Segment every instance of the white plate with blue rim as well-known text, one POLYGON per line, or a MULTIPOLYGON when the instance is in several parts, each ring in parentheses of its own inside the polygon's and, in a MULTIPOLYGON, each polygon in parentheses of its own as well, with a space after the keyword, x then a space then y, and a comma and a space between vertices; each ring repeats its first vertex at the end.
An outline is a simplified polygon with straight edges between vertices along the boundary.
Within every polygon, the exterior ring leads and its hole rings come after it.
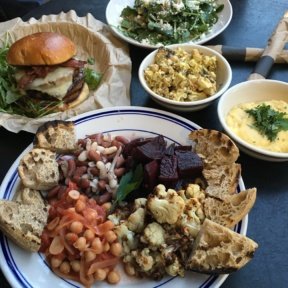
MULTIPOLYGON (((120 28, 120 24, 122 20, 121 14, 124 8, 129 7, 133 8, 136 0, 110 0, 106 8, 106 20, 112 31, 116 36, 129 43, 143 48, 154 49, 164 44, 163 43, 152 44, 148 42, 145 39, 141 41, 136 40, 124 34, 120 28)), ((193 40, 185 43, 203 44, 214 38, 221 33, 227 28, 231 21, 233 14, 232 6, 229 0, 215 0, 217 5, 224 5, 224 8, 217 14, 218 18, 218 21, 210 27, 208 31, 200 35, 200 33, 198 38, 193 40)), ((172 44, 180 44, 178 43, 169 43, 172 44)))
MULTIPOLYGON (((184 118, 168 112, 154 109, 138 107, 121 107, 107 108, 86 113, 72 118, 76 126, 77 137, 82 138, 87 135, 100 132, 115 135, 122 135, 128 137, 154 137, 159 135, 163 135, 167 142, 185 145, 191 144, 188 135, 190 131, 200 129, 198 125, 184 118)), ((43 254, 39 253, 32 253, 25 251, 17 246, 7 238, 0 233, 0 262, 1 268, 5 276, 13 288, 45 288, 58 287, 69 288, 82 287, 80 284, 57 276, 52 272, 47 263, 43 254)), ((228 275, 208 275, 191 272, 186 272, 184 278, 178 277, 167 277, 157 281, 146 279, 138 279, 129 277, 122 273, 120 282, 116 287, 136 287, 142 288, 163 287, 168 288, 173 287, 206 288, 211 287, 215 288, 220 286, 224 282, 228 275)), ((32 144, 27 147, 10 168, 3 181, 0 190, 0 198, 7 199, 12 199, 14 194, 20 183, 17 168, 20 160, 26 152, 32 149, 32 144)), ((248 216, 245 216, 243 220, 234 227, 234 231, 246 235, 248 223, 248 216)), ((92 287, 112 287, 105 282, 102 283, 98 282, 92 287)), ((245 189, 244 183, 241 177, 237 190, 241 191, 245 189)))

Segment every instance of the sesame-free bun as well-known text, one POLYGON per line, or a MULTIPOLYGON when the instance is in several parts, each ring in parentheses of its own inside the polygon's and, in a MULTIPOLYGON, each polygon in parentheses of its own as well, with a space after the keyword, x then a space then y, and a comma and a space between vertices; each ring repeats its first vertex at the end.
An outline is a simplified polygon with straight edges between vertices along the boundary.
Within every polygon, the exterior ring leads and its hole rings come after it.
POLYGON ((48 65, 54 65, 62 63, 68 60, 73 57, 76 53, 76 46, 70 39, 63 35, 57 33, 51 32, 41 32, 33 34, 24 37, 13 43, 10 48, 7 55, 7 62, 11 65, 27 66, 48 65))

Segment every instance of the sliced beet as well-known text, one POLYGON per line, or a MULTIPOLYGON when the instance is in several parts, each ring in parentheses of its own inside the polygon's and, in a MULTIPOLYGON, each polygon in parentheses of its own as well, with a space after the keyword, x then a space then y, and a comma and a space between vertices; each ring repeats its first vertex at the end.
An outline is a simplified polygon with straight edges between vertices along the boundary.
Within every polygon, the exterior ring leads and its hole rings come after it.
POLYGON ((180 145, 179 146, 175 146, 175 149, 173 150, 178 151, 192 151, 192 146, 190 145, 182 145, 184 146, 180 145))
POLYGON ((174 155, 169 156, 165 155, 161 160, 160 165, 160 169, 159 182, 163 184, 174 182, 175 184, 178 180, 177 161, 177 157, 174 155))
POLYGON ((125 144, 124 148, 122 152, 124 157, 127 158, 128 156, 132 156, 134 152, 134 149, 139 146, 146 144, 148 142, 152 141, 152 139, 146 138, 138 138, 131 140, 129 143, 125 144))
POLYGON ((134 153, 133 156, 139 161, 143 163, 147 163, 154 160, 158 160, 162 159, 163 156, 166 149, 166 140, 165 142, 163 135, 162 137, 161 135, 154 138, 150 141, 143 145, 139 146, 138 146, 134 149, 134 153))
POLYGON ((175 149, 175 143, 173 143, 169 145, 166 149, 164 154, 169 156, 174 155, 175 149))
POLYGON ((201 158, 195 153, 191 151, 183 150, 176 150, 175 153, 177 157, 178 161, 178 168, 179 176, 182 177, 191 177, 193 176, 201 173, 203 169, 203 162, 201 158))
POLYGON ((159 167, 159 162, 156 160, 154 160, 144 165, 144 175, 143 184, 146 189, 149 189, 151 192, 158 183, 159 167))

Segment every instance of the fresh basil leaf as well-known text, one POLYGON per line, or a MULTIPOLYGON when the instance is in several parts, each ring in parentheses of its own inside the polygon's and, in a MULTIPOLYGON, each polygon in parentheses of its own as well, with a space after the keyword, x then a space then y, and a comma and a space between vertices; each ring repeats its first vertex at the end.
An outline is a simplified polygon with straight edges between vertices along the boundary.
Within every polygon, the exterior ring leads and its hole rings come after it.
POLYGON ((144 171, 143 170, 143 166, 140 164, 138 164, 135 169, 130 170, 130 171, 123 175, 120 181, 118 188, 116 192, 116 198, 114 201, 110 211, 113 211, 119 202, 122 202, 130 193, 139 188, 143 180, 143 175, 144 171))

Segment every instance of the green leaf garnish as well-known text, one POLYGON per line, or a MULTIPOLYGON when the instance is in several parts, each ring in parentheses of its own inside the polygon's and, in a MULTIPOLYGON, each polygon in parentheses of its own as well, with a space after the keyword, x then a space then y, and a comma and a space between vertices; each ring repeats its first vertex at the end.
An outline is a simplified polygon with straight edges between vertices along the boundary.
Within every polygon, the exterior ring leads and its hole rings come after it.
POLYGON ((94 65, 95 63, 95 59, 93 57, 89 57, 87 60, 87 63, 90 65, 94 65))
POLYGON ((135 169, 131 170, 122 176, 118 188, 116 192, 116 199, 115 199, 111 208, 110 212, 114 210, 118 203, 122 202, 131 192, 139 188, 143 180, 143 175, 144 171, 143 170, 143 166, 140 164, 138 164, 135 169))
POLYGON ((253 109, 249 109, 245 110, 253 119, 254 120, 253 127, 255 127, 262 135, 266 136, 269 140, 269 141, 273 141, 277 138, 277 134, 281 131, 287 131, 288 129, 288 118, 284 118, 288 116, 288 114, 284 112, 280 112, 273 109, 272 109, 270 105, 262 104, 257 106, 257 107, 253 109))
POLYGON ((85 81, 89 87, 89 89, 94 90, 97 88, 101 80, 102 76, 102 74, 97 72, 94 70, 90 68, 84 68, 84 77, 85 81))

